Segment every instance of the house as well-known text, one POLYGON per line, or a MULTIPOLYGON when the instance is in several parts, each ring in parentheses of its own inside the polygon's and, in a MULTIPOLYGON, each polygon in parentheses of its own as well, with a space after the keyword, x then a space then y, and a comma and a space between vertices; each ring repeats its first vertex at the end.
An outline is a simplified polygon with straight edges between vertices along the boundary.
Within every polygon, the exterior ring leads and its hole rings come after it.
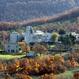
POLYGON ((14 31, 14 32, 11 33, 9 39, 8 43, 5 44, 5 51, 10 53, 14 53, 19 51, 19 47, 18 42, 17 42, 19 38, 19 34, 18 33, 14 31))
POLYGON ((79 34, 75 32, 71 32, 71 36, 72 35, 76 38, 76 42, 79 42, 79 34))

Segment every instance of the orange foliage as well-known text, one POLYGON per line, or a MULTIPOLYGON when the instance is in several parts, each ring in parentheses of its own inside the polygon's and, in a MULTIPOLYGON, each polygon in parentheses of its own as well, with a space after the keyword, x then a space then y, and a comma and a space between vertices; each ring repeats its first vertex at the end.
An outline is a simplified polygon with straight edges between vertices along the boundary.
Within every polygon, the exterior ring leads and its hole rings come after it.
POLYGON ((18 43, 21 48, 23 52, 29 52, 30 50, 29 44, 28 46, 25 42, 18 42, 18 43))
MULTIPOLYGON (((6 65, 6 73, 10 74, 14 74, 18 73, 19 75, 20 76, 20 73, 22 77, 22 79, 26 78, 24 79, 30 79, 25 76, 32 75, 42 75, 44 76, 41 76, 41 79, 56 79, 52 77, 53 75, 54 74, 57 74, 65 72, 67 68, 74 68, 78 66, 79 66, 78 62, 73 58, 71 58, 66 61, 65 61, 63 56, 59 55, 61 56, 56 55, 58 56, 54 55, 56 56, 48 55, 43 56, 45 57, 37 57, 33 59, 29 58, 31 59, 26 58, 22 59, 18 59, 11 61, 11 63, 6 65), (50 74, 50 76, 48 75, 44 75, 42 74, 50 74), (54 73, 53 74, 52 74, 50 73, 54 73)), ((0 70, 3 70, 5 66, 1 63, 0 64, 0 70)), ((21 77, 18 77, 20 78, 21 78, 21 77)))
POLYGON ((4 66, 1 62, 0 64, 0 72, 3 71, 4 71, 4 66))
POLYGON ((79 72, 75 72, 77 73, 74 73, 73 77, 75 77, 72 79, 79 79, 79 72))
POLYGON ((35 44, 32 49, 34 51, 37 53, 46 53, 47 51, 46 47, 40 44, 35 44))
POLYGON ((32 79, 30 76, 22 74, 16 74, 16 76, 17 78, 15 79, 32 79))
POLYGON ((56 75, 52 74, 49 75, 47 74, 44 75, 39 78, 42 79, 57 79, 56 75))

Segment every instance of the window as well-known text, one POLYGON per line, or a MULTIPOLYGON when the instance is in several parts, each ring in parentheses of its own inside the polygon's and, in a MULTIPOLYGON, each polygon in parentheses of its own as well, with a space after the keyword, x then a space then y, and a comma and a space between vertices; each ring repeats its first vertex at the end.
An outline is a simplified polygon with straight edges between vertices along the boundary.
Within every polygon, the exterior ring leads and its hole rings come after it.
POLYGON ((16 51, 12 50, 10 51, 14 53, 16 51))
POLYGON ((18 49, 21 50, 21 48, 18 49))

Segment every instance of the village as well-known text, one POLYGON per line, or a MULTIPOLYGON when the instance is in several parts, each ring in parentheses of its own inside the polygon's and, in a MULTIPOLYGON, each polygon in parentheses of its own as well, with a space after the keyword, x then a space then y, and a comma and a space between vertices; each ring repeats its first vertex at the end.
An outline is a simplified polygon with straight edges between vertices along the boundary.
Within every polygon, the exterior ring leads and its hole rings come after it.
MULTIPOLYGON (((63 30, 58 31, 60 32, 56 31, 49 32, 45 31, 46 32, 39 30, 34 30, 32 26, 26 26, 26 28, 25 32, 22 32, 21 34, 16 31, 11 32, 8 37, 6 41, 6 39, 4 36, 3 41, 3 51, 6 53, 13 53, 17 54, 16 53, 28 52, 30 52, 25 49, 32 49, 35 45, 40 44, 38 45, 43 46, 44 49, 45 47, 45 51, 43 50, 45 52, 50 52, 48 53, 54 52, 73 51, 79 48, 78 47, 78 46, 76 48, 72 47, 73 46, 76 44, 78 45, 79 42, 79 34, 75 32, 66 32, 63 30)), ((39 47, 38 49, 41 47, 37 46, 39 47)), ((39 53, 40 52, 36 51, 37 52, 39 53)), ((31 51, 34 52, 35 52, 35 51, 31 51)))
MULTIPOLYGON (((3 32, 3 36, 0 48, 0 60, 1 58, 0 67, 0 75, 3 79, 3 77, 13 79, 21 79, 19 78, 26 79, 47 79, 45 78, 52 79, 62 79, 61 78, 63 74, 64 78, 63 79, 65 78, 68 79, 68 78, 71 79, 75 76, 74 75, 78 74, 77 72, 79 68, 79 33, 75 32, 76 31, 71 31, 69 32, 62 29, 61 29, 58 31, 51 29, 53 31, 45 31, 36 29, 35 30, 33 26, 26 26, 25 31, 19 32, 15 30, 12 31, 7 34, 7 32, 3 32)), ((78 77, 77 75, 76 77, 78 77)))
POLYGON ((79 0, 0 0, 0 79, 79 79, 79 0))

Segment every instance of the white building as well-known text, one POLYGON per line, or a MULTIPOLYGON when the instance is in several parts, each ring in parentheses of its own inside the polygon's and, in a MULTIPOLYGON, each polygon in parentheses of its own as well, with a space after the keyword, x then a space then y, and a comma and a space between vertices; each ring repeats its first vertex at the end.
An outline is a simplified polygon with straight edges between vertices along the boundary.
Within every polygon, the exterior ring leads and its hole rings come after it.
POLYGON ((19 38, 19 34, 16 32, 12 32, 10 35, 9 41, 6 45, 5 43, 5 51, 11 53, 9 52, 15 53, 19 51, 19 49, 18 42, 17 42, 19 38))
POLYGON ((27 26, 26 29, 25 36, 24 36, 25 38, 25 42, 28 43, 34 42, 32 43, 41 42, 46 42, 50 41, 51 37, 51 33, 46 33, 48 32, 44 33, 43 31, 37 30, 35 32, 31 26, 27 26))
POLYGON ((75 38, 76 36, 76 41, 79 42, 79 34, 75 32, 71 32, 71 33, 75 38))
MULTIPOLYGON (((45 42, 49 42, 51 38, 51 33, 47 33, 46 31, 46 33, 42 31, 38 30, 34 31, 36 30, 32 30, 34 29, 30 26, 28 26, 26 27, 26 31, 27 32, 23 33, 24 40, 27 44, 32 43, 45 42)), ((11 53, 9 52, 14 53, 19 52, 19 48, 18 41, 20 38, 21 37, 19 33, 17 32, 13 32, 10 34, 10 38, 7 44, 5 44, 5 51, 11 53)))

